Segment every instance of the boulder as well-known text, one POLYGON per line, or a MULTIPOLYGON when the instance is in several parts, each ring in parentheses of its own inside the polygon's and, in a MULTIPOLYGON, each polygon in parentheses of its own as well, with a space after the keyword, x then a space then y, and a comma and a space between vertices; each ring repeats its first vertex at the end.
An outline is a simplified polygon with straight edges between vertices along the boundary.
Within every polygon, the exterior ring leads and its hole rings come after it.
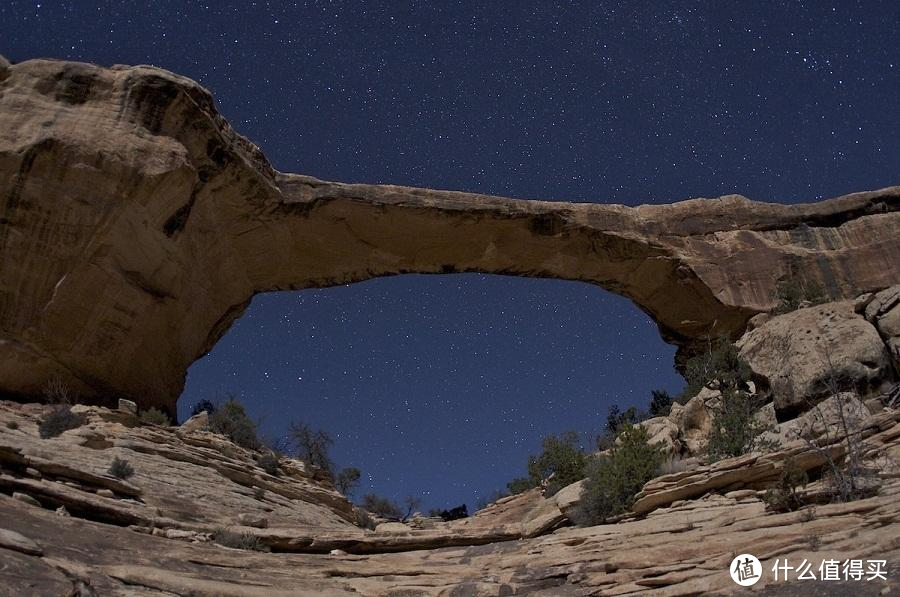
POLYGON ((875 326, 854 311, 854 301, 846 300, 802 309, 775 317, 758 328, 747 333, 737 343, 741 356, 749 365, 755 378, 771 390, 774 396, 774 407, 778 420, 785 421, 800 414, 820 400, 841 390, 853 389, 863 394, 879 388, 883 381, 891 376, 889 354, 875 326))
POLYGON ((844 428, 850 433, 858 431, 865 420, 872 414, 869 408, 853 393, 847 392, 826 398, 796 418, 776 425, 770 430, 763 433, 761 437, 765 441, 772 442, 776 445, 785 445, 796 439, 814 440, 824 436, 829 437, 842 432, 844 428))
POLYGON ((260 515, 249 513, 243 513, 238 516, 239 525, 257 528, 268 528, 268 519, 260 515))
POLYGON ((707 388, 703 388, 698 394, 683 405, 674 403, 668 417, 678 430, 681 453, 690 456, 702 453, 705 449, 711 425, 713 412, 721 403, 721 395, 719 391, 707 388))
POLYGON ((209 428, 209 415, 207 411, 201 411, 201 412, 191 417, 179 426, 179 430, 186 433, 197 431, 206 430, 209 428))
POLYGON ((865 318, 875 326, 888 347, 896 372, 900 373, 900 283, 875 294, 865 308, 865 318))
POLYGON ((119 410, 135 416, 138 414, 138 407, 135 401, 120 398, 118 401, 118 408, 119 410))
POLYGON ((557 508, 571 521, 573 512, 580 502, 581 498, 581 494, 586 480, 580 480, 563 488, 553 496, 557 508))
POLYGON ((43 552, 42 548, 36 543, 30 539, 19 533, 11 530, 0 528, 0 548, 8 549, 29 555, 42 556, 43 552))
POLYGON ((680 451, 681 443, 679 440, 681 434, 678 425, 669 417, 666 416, 662 417, 656 417, 640 422, 639 425, 645 428, 650 436, 650 443, 660 445, 667 456, 675 454, 680 451))

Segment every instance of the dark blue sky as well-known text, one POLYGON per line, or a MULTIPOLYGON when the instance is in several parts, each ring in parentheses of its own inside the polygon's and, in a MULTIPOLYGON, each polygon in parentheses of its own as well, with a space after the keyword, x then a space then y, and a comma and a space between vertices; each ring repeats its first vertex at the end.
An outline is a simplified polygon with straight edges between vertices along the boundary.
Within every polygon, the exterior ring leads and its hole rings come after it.
MULTIPOLYGON (((761 200, 795 202, 895 184, 900 151, 900 34, 900 4, 893 2, 650 2, 644 3, 456 2, 146 3, 10 1, 0 4, 0 52, 15 61, 41 56, 109 63, 151 63, 192 77, 208 87, 235 128, 260 145, 277 168, 341 181, 386 182, 535 198, 638 204, 736 192, 761 200)), ((469 503, 524 471, 524 462, 543 434, 574 428, 593 437, 609 404, 645 404, 652 388, 680 389, 681 381, 672 369, 672 349, 661 342, 652 322, 629 302, 593 287, 577 283, 455 275, 398 277, 333 289, 261 296, 212 353, 191 369, 181 409, 202 397, 238 393, 267 434, 278 435, 292 418, 328 428, 336 437, 335 459, 367 472, 366 487, 390 496, 423 495, 426 507, 469 503)))

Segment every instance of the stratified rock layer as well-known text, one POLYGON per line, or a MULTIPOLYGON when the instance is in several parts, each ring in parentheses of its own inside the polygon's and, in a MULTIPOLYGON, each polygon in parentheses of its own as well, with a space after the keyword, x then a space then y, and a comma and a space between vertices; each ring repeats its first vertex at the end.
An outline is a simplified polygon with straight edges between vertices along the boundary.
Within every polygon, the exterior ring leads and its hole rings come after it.
MULTIPOLYGON (((565 527, 566 514, 579 501, 579 483, 545 499, 537 489, 502 499, 469 518, 448 523, 435 521, 383 524, 374 531, 359 529, 346 520, 349 504, 338 494, 308 476, 299 461, 283 461, 279 476, 271 476, 256 464, 254 454, 206 431, 139 425, 135 416, 98 407, 77 407, 86 423, 55 438, 40 439, 37 425, 54 407, 0 402, 0 595, 94 594, 77 591, 80 585, 99 595, 323 595, 408 596, 585 595, 726 595, 741 592, 727 573, 735 554, 751 552, 762 561, 764 574, 755 589, 778 590, 781 595, 815 595, 828 588, 840 595, 886 595, 896 583, 900 550, 900 481, 892 467, 877 469, 881 489, 871 498, 778 514, 767 512, 761 499, 766 488, 777 482, 788 458, 804 469, 817 466, 824 452, 798 440, 771 454, 751 454, 658 477, 645 485, 633 510, 645 515, 585 528, 565 527), (777 581, 770 570, 785 559, 797 567, 805 558, 816 571, 823 560, 887 560, 887 580, 835 581, 777 581), (276 554, 233 549, 212 541, 222 527, 253 537, 276 554), (127 459, 136 471, 126 482, 107 475, 106 469, 115 457, 127 459), (266 525, 247 525, 265 518, 266 525)), ((900 410, 882 409, 859 423, 866 463, 900 458, 900 410)), ((801 489, 810 499, 823 490, 821 480, 801 489)), ((841 438, 834 438, 822 448, 830 453, 839 452, 841 438)))
POLYGON ((655 319, 665 340, 687 348, 708 335, 739 335, 752 315, 774 306, 775 281, 793 276, 818 281, 833 298, 888 288, 900 278, 900 188, 860 193, 818 203, 789 206, 754 202, 737 195, 642 207, 515 200, 472 194, 384 185, 342 184, 274 171, 257 147, 233 131, 218 113, 208 92, 189 79, 147 66, 102 68, 90 64, 36 60, 14 65, 0 62, 0 396, 34 397, 49 378, 57 378, 84 398, 106 403, 120 397, 173 410, 190 364, 209 350, 258 292, 328 286, 401 273, 480 272, 585 281, 628 297, 655 319))

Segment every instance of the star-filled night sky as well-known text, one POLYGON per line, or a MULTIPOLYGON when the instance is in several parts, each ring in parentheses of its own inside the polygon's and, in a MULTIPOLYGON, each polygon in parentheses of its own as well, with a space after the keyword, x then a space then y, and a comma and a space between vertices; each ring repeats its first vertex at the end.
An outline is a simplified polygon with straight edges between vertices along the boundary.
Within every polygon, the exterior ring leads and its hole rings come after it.
MULTIPOLYGON (((153 64, 193 78, 211 90, 221 111, 237 130, 259 144, 277 169, 348 182, 383 182, 532 198, 636 204, 740 193, 755 199, 782 202, 804 201, 896 184, 900 141, 900 3, 892 2, 409 2, 13 2, 0 3, 0 52, 13 61, 47 57, 111 64, 153 64)), ((672 367, 673 348, 662 343, 652 321, 628 301, 583 283, 470 275, 392 277, 339 288, 261 295, 212 352, 192 367, 179 407, 182 418, 199 399, 239 395, 265 435, 281 436, 292 419, 330 430, 335 438, 334 460, 365 472, 358 495, 371 490, 390 497, 421 496, 424 509, 474 503, 524 470, 544 434, 576 428, 590 445, 611 403, 645 406, 652 388, 678 391, 683 383, 672 367)))

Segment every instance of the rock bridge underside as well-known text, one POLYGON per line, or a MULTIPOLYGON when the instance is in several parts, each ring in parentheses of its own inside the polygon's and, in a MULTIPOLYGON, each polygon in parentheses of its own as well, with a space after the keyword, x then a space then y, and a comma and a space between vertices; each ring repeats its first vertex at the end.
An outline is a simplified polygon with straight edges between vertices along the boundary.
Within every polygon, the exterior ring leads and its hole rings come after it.
POLYGON ((13 65, 0 59, 0 398, 36 398, 47 380, 58 379, 87 400, 105 404, 120 397, 173 411, 189 366, 212 348, 258 292, 331 286, 395 274, 474 272, 585 281, 629 298, 657 322, 663 338, 690 355, 708 336, 739 336, 752 316, 775 307, 777 282, 819 283, 833 299, 893 285, 900 252, 900 186, 817 202, 789 205, 756 202, 738 195, 641 206, 518 200, 476 194, 385 185, 343 184, 275 171, 255 145, 235 132, 217 111, 209 93, 193 81, 151 66, 104 68, 84 63, 36 60, 13 65))

